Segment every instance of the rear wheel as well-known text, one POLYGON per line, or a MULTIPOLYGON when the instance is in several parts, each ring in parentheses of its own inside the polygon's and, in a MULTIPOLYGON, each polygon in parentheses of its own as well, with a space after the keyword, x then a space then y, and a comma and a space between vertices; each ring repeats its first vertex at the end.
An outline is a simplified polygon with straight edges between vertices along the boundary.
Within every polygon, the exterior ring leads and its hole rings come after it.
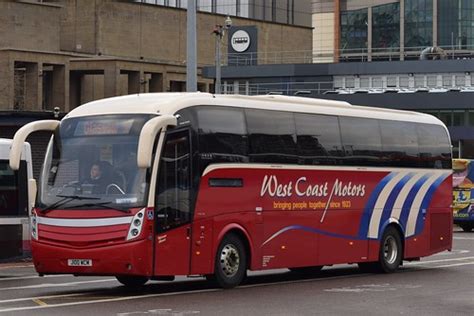
POLYGON ((213 280, 222 288, 232 288, 240 284, 246 275, 247 265, 247 256, 244 245, 240 238, 233 234, 230 234, 225 236, 220 244, 216 255, 214 268, 215 272, 213 277, 209 277, 208 279, 213 280))
POLYGON ((117 280, 122 284, 128 287, 137 287, 142 286, 149 280, 147 277, 135 276, 116 276, 117 280))
POLYGON ((399 267, 402 261, 403 251, 402 242, 400 234, 396 228, 390 225, 385 231, 382 237, 380 246, 379 255, 379 260, 376 262, 358 263, 360 269, 365 272, 376 272, 391 273, 396 271, 399 267))

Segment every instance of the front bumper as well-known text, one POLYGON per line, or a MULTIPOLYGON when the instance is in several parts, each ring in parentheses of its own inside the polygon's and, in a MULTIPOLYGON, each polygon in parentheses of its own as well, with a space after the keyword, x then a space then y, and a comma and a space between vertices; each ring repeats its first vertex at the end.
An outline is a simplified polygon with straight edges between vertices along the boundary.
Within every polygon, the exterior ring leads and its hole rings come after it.
POLYGON ((142 240, 103 247, 83 249, 67 248, 46 244, 33 240, 31 245, 33 260, 36 270, 40 274, 63 274, 86 275, 105 276, 114 275, 127 275, 148 276, 152 276, 152 242, 148 240, 142 240), (88 259, 92 260, 92 266, 68 266, 68 259, 88 259))

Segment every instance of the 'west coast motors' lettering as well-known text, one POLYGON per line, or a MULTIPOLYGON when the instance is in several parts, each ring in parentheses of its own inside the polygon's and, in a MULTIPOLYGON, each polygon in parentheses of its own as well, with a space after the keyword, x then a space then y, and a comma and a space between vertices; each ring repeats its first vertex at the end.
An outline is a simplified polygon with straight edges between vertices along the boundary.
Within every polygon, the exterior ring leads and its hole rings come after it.
POLYGON ((260 196, 267 194, 271 197, 290 197, 294 194, 300 197, 333 197, 331 196, 340 197, 356 197, 365 195, 365 185, 361 184, 354 184, 351 182, 344 182, 336 178, 331 187, 328 182, 320 183, 308 183, 307 178, 305 177, 300 177, 294 184, 293 181, 285 183, 280 183, 275 175, 266 175, 263 180, 261 188, 260 196))

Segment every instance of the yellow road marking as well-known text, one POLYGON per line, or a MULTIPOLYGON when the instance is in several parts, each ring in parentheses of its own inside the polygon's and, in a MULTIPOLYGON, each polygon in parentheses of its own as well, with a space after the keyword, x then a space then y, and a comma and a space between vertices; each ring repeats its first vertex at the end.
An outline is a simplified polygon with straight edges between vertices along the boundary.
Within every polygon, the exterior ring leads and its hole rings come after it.
POLYGON ((49 304, 47 304, 41 300, 39 299, 33 299, 32 301, 41 306, 46 306, 49 304))

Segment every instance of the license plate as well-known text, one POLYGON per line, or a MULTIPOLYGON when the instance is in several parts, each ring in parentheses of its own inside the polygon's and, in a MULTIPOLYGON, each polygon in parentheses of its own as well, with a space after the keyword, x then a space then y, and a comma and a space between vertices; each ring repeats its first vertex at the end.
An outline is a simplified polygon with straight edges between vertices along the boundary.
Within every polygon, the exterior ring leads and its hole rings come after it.
POLYGON ((68 259, 68 266, 92 266, 92 260, 90 259, 68 259))

